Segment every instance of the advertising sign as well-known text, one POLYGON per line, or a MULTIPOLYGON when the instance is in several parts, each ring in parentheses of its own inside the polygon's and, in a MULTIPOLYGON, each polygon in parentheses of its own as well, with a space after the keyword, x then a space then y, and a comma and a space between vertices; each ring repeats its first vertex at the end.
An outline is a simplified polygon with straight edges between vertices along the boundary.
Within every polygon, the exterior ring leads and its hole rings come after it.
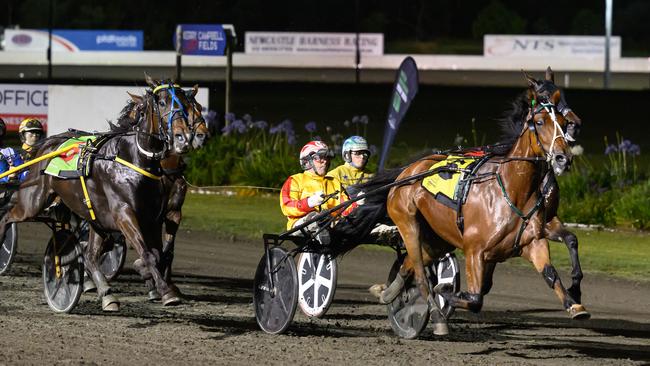
POLYGON ((216 55, 221 56, 225 54, 227 43, 226 34, 221 24, 180 24, 182 37, 181 52, 185 55, 216 55))
POLYGON ((20 123, 24 119, 30 117, 39 119, 43 124, 45 129, 47 129, 48 110, 48 85, 14 84, 0 84, 0 117, 5 121, 8 131, 17 131, 20 123))
POLYGON ((398 69, 388 110, 387 119, 382 146, 378 170, 383 171, 387 159, 389 150, 397 133, 397 131, 405 115, 418 91, 419 80, 417 66, 413 57, 406 57, 403 61, 398 69))
MULTIPOLYGON (((307 54, 354 55, 356 52, 356 39, 357 35, 354 33, 305 33, 283 32, 245 32, 245 53, 270 54, 307 54)), ((384 39, 383 34, 377 33, 361 33, 359 36, 359 45, 360 53, 364 55, 383 55, 384 49, 384 39)))
MULTIPOLYGON (((484 35, 484 56, 489 57, 504 57, 519 56, 542 57, 604 57, 605 51, 605 37, 595 36, 553 36, 531 35, 484 35)), ((620 58, 621 54, 621 37, 611 37, 610 48, 610 54, 612 58, 620 58)))
MULTIPOLYGON (((143 51, 143 31, 95 30, 63 30, 57 29, 52 31, 52 51, 74 52, 81 51, 143 51)), ((16 51, 40 51, 47 50, 48 46, 48 34, 47 30, 14 29, 5 29, 5 50, 16 51)))

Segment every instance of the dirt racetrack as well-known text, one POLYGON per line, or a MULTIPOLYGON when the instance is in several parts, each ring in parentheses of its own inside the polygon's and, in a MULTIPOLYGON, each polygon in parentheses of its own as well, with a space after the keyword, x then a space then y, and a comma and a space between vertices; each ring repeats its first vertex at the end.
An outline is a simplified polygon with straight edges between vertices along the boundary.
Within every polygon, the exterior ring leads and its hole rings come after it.
MULTIPOLYGON (((390 252, 359 249, 344 257, 340 263, 339 284, 334 302, 325 319, 310 320, 297 311, 295 320, 285 335, 267 335, 257 328, 252 307, 252 279, 256 265, 262 254, 262 243, 232 242, 215 239, 213 234, 182 231, 179 235, 175 261, 176 283, 187 298, 182 305, 164 308, 158 303, 147 303, 143 285, 131 268, 133 254, 131 250, 125 271, 114 283, 123 304, 118 314, 103 314, 95 294, 84 294, 73 314, 53 314, 44 301, 39 264, 48 238, 46 226, 37 224, 20 224, 18 256, 9 274, 0 278, 0 365, 29 364, 160 364, 164 365, 187 364, 298 364, 464 365, 548 364, 553 365, 604 365, 650 364, 650 292, 649 285, 588 274, 583 283, 583 301, 593 318, 582 322, 570 320, 553 293, 532 269, 503 265, 497 268, 493 289, 479 315, 458 310, 450 321, 450 336, 436 337, 429 326, 418 340, 408 341, 394 336, 387 319, 385 306, 378 305, 366 290, 370 284, 384 281, 394 257, 390 252)), ((569 274, 560 272, 566 284, 569 274)))

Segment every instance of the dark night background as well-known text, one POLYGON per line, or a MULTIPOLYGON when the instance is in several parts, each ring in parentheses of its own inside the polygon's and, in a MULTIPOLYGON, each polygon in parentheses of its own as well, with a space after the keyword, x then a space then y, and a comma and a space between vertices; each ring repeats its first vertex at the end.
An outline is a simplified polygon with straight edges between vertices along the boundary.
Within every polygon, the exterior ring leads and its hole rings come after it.
MULTIPOLYGON (((177 23, 233 23, 239 32, 261 31, 378 32, 385 34, 386 53, 408 52, 413 53, 482 53, 482 35, 486 33, 517 34, 604 35, 604 0, 548 1, 514 0, 416 0, 412 1, 308 0, 270 1, 266 0, 194 1, 72 0, 54 0, 54 27, 70 29, 141 29, 145 31, 145 50, 171 50, 172 31, 177 23)), ((613 34, 623 37, 623 56, 646 56, 650 54, 650 0, 618 0, 614 2, 613 21, 613 34)), ((49 0, 0 0, 0 26, 7 27, 18 25, 23 28, 47 28, 49 0)))

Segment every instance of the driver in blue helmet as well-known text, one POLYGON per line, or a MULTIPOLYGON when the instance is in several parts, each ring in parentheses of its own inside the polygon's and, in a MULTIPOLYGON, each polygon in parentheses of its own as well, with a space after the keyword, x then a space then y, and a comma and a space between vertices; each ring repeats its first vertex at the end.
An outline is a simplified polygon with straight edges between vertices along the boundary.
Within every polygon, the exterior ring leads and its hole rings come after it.
MULTIPOLYGON (((0 174, 5 172, 12 168, 22 165, 24 162, 20 154, 10 147, 5 147, 3 141, 6 134, 6 124, 0 117, 0 174)), ((5 183, 17 181, 21 182, 25 179, 28 172, 26 169, 2 178, 0 178, 0 183, 5 183)))
POLYGON ((344 163, 331 170, 327 175, 336 178, 340 181, 344 188, 353 185, 364 183, 370 179, 372 175, 366 168, 370 154, 370 150, 367 142, 362 136, 352 136, 344 141, 342 148, 342 155, 344 163))

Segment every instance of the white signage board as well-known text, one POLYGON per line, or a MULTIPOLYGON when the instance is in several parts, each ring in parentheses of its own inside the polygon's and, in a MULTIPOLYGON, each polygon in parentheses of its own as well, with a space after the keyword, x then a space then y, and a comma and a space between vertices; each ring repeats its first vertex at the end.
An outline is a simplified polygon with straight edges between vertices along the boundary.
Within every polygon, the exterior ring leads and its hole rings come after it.
MULTIPOLYGON (((245 53, 250 54, 312 54, 335 55, 354 55, 356 52, 356 33, 308 33, 286 32, 245 32, 245 53)), ((384 51, 384 36, 380 33, 359 33, 359 45, 360 53, 364 55, 383 55, 384 51)))
MULTIPOLYGON (((604 57, 605 53, 605 37, 597 36, 575 36, 531 35, 484 35, 484 56, 489 57, 504 57, 519 56, 542 57, 583 57, 587 58, 600 57, 604 57)), ((620 58, 621 54, 621 37, 615 36, 610 38, 610 57, 615 58, 620 58)))
MULTIPOLYGON (((115 121, 130 98, 126 92, 138 95, 143 95, 145 87, 107 86, 85 86, 51 85, 49 91, 49 122, 48 136, 64 132, 71 128, 92 132, 97 131, 108 131, 109 127, 108 121, 115 121)), ((208 88, 200 88, 196 98, 203 107, 203 112, 208 113, 208 88)))
POLYGON ((47 128, 48 110, 49 94, 47 85, 19 84, 0 84, 0 116, 5 122, 8 130, 13 131, 17 131, 20 123, 23 119, 30 117, 39 119, 43 123, 45 128, 47 128))

